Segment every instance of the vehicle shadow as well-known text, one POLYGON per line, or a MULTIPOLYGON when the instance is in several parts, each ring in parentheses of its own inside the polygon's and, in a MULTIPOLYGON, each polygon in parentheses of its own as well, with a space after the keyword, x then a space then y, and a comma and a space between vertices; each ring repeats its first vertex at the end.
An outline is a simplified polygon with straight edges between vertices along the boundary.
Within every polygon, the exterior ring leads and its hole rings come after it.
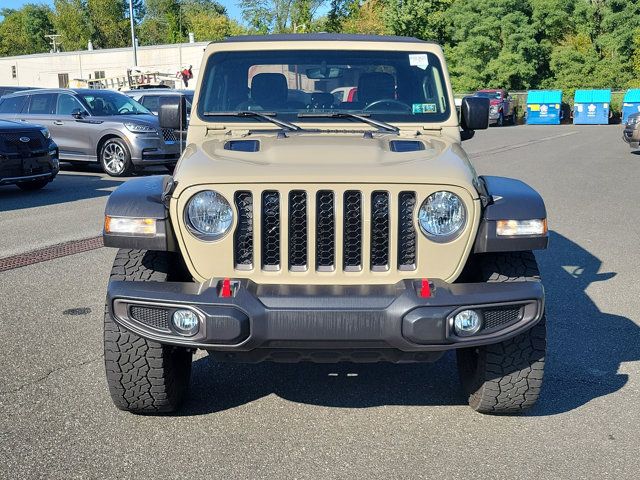
MULTIPOLYGON (((537 255, 541 268, 547 294, 548 336, 548 352, 543 397, 529 415, 540 416, 564 413, 584 405, 593 399, 615 392, 627 384, 627 375, 617 373, 621 363, 640 360, 640 328, 629 318, 600 311, 585 291, 593 283, 606 281, 617 275, 612 272, 599 272, 602 261, 563 235, 551 232, 550 249, 537 255)), ((207 414, 239 406, 267 395, 274 394, 293 402, 333 407, 358 408, 387 405, 466 405, 466 400, 459 387, 454 355, 449 354, 435 364, 339 364, 335 365, 309 364, 282 364, 266 363, 249 365, 214 362, 211 357, 204 357, 194 362, 190 399, 182 410, 181 415, 207 414)))
POLYGON ((28 192, 20 190, 18 187, 10 185, 0 187, 0 212, 10 211, 50 205, 62 204, 79 200, 108 196, 114 188, 120 185, 127 178, 119 179, 106 178, 100 174, 74 174, 66 172, 60 172, 53 181, 40 190, 28 192))

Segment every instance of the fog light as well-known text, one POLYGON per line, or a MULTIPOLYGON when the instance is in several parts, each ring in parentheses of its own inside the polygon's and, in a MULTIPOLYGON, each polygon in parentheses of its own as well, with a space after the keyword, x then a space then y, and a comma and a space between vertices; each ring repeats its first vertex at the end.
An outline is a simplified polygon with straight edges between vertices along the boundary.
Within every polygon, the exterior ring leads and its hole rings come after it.
POLYGON ((469 336, 478 332, 481 326, 481 319, 478 313, 473 310, 464 310, 455 315, 454 320, 454 328, 457 335, 462 336, 469 336))
POLYGON ((172 316, 172 322, 174 327, 180 335, 193 336, 199 331, 199 319, 197 314, 190 310, 186 309, 179 309, 174 312, 172 316))

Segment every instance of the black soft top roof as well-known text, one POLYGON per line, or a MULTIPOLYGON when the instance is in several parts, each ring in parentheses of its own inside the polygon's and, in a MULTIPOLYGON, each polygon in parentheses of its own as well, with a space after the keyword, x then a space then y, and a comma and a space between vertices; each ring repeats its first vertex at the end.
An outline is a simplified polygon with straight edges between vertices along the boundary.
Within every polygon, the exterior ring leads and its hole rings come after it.
POLYGON ((365 41, 394 42, 415 43, 425 43, 436 44, 438 42, 426 41, 411 37, 376 35, 344 34, 330 33, 313 33, 309 34, 284 34, 262 35, 241 35, 228 37, 222 42, 226 43, 247 42, 299 41, 354 41, 352 42, 365 41))

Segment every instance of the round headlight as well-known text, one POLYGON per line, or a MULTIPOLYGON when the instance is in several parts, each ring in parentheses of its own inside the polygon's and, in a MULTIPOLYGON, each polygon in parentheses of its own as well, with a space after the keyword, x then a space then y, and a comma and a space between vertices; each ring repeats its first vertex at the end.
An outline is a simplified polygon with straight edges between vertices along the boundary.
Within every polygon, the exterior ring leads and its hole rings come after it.
POLYGON ((430 195, 421 205, 418 216, 420 226, 424 234, 435 241, 442 242, 453 240, 460 234, 466 223, 466 210, 462 201, 456 194, 446 191, 439 191, 430 195))
POLYGON ((230 229, 233 222, 233 210, 225 198, 220 194, 214 191, 205 190, 196 194, 189 200, 186 209, 186 223, 192 233, 200 239, 210 241, 217 240, 226 234, 230 229))

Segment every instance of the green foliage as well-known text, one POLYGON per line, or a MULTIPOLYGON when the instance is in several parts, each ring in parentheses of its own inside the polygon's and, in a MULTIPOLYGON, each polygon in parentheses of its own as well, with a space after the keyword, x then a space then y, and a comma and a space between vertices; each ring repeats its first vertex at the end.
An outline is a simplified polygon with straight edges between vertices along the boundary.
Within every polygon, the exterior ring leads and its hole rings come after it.
POLYGON ((228 36, 236 35, 242 32, 242 27, 236 22, 228 18, 225 8, 216 2, 204 0, 191 0, 183 4, 183 13, 185 29, 185 35, 189 32, 193 32, 197 41, 218 41, 228 36))
POLYGON ((395 35, 408 36, 413 36, 424 39, 428 39, 443 43, 447 40, 446 33, 448 20, 447 10, 454 2, 454 0, 388 0, 385 10, 385 22, 388 27, 395 35))
POLYGON ((121 0, 87 0, 87 6, 89 17, 94 29, 93 40, 94 45, 99 48, 111 48, 124 47, 131 44, 130 38, 129 21, 127 18, 128 12, 128 2, 121 0))
MULTIPOLYGON (((230 19, 224 6, 214 0, 134 0, 137 35, 144 45, 185 42, 192 31, 198 41, 215 40, 247 31, 258 34, 323 31, 332 32, 403 35, 438 41, 445 47, 455 91, 470 91, 484 87, 502 87, 510 89, 561 88, 569 94, 577 88, 621 88, 640 85, 640 0, 235 0, 241 8, 246 27, 230 19), (324 16, 317 16, 321 5, 328 7, 324 16)), ((0 55, 16 55, 48 51, 50 46, 45 34, 59 33, 63 51, 84 49, 90 39, 96 48, 130 46, 128 0, 53 0, 53 9, 42 5, 28 4, 18 10, 0 10, 0 55)))
POLYGON ((0 10, 0 14, 5 18, 0 23, 0 55, 7 56, 31 54, 50 50, 49 42, 44 35, 54 33, 51 18, 52 13, 49 7, 35 4, 28 4, 19 10, 5 9, 0 10))
POLYGON ((342 23, 342 29, 343 33, 384 35, 393 33, 385 22, 386 9, 389 7, 384 0, 365 0, 361 2, 358 0, 354 0, 348 4, 348 12, 342 23))
POLYGON ((93 26, 90 20, 85 0, 55 0, 52 16, 53 27, 57 33, 61 35, 60 39, 61 45, 63 51, 73 51, 87 48, 88 43, 92 36, 93 32, 93 26))
POLYGON ((335 33, 338 33, 342 31, 342 24, 349 12, 349 8, 350 0, 331 0, 328 14, 324 22, 324 31, 335 33))

